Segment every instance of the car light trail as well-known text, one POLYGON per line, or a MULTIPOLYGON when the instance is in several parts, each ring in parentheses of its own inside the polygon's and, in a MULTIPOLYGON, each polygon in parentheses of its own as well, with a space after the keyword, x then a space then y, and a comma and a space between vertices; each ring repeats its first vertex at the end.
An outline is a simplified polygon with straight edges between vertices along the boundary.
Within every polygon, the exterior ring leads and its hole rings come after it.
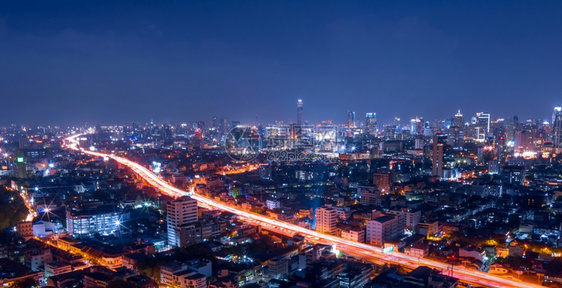
MULTIPOLYGON (((63 139, 69 142, 65 147, 90 155, 100 157, 108 157, 131 169, 151 185, 158 188, 160 192, 172 197, 178 197, 186 195, 190 196, 204 205, 235 214, 245 218, 265 224, 284 229, 313 238, 315 242, 328 244, 329 245, 337 244, 341 246, 342 250, 350 252, 371 261, 377 260, 413 268, 423 265, 443 271, 450 269, 450 265, 445 263, 423 258, 419 258, 396 252, 383 253, 381 248, 366 244, 343 239, 339 237, 324 234, 289 223, 269 218, 264 216, 241 210, 228 204, 210 199, 195 193, 193 188, 189 192, 177 188, 171 185, 157 176, 148 169, 141 165, 128 159, 110 154, 89 151, 79 148, 75 138, 83 134, 78 134, 63 139)), ((465 282, 475 283, 489 287, 519 287, 523 285, 530 288, 543 286, 525 282, 520 282, 495 276, 479 271, 471 270, 460 267, 454 267, 453 276, 465 282)))

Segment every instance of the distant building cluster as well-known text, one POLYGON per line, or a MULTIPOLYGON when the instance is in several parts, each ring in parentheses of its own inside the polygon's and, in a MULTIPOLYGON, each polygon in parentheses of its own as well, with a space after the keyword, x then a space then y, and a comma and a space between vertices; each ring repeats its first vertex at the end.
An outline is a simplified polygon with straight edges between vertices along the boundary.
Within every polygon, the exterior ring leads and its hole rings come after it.
POLYGON ((282 287, 471 287, 458 271, 478 271, 504 279, 551 286, 562 285, 562 123, 562 107, 554 107, 552 117, 537 119, 499 118, 485 111, 466 117, 459 110, 449 118, 429 121, 420 116, 405 122, 396 117, 392 123, 380 123, 374 111, 363 116, 349 110, 335 121, 308 122, 304 102, 298 99, 295 123, 244 123, 222 119, 175 124, 131 123, 126 125, 65 127, 30 127, 15 125, 0 128, 0 206, 4 236, 0 242, 0 284, 60 287, 106 287, 119 284, 126 287, 282 287), (382 254, 362 254, 349 247, 325 241, 281 227, 273 226, 199 203, 193 193, 255 215, 289 223, 325 235, 365 244, 382 254), (108 157, 93 157, 64 146, 66 136, 80 133, 76 139, 80 149, 121 156, 140 164, 163 181, 187 192, 174 199, 132 170, 108 157), (388 254, 408 260, 400 264, 385 262, 382 255, 388 254), (423 259, 430 259, 446 270, 423 264, 423 259))

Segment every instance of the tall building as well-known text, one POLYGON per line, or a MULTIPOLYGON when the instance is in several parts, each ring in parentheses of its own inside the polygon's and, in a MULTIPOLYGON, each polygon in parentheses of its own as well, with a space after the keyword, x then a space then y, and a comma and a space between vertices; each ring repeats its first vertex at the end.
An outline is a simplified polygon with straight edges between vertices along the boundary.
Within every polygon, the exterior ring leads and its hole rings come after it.
POLYGON ((433 142, 432 161, 432 175, 435 176, 443 177, 443 144, 439 142, 439 138, 436 134, 433 138, 433 142))
POLYGON ((553 139, 552 139, 554 146, 555 149, 559 149, 561 144, 562 130, 562 107, 558 105, 554 107, 554 109, 552 123, 552 131, 553 139))
POLYGON ((486 137, 490 132, 490 113, 483 112, 479 112, 476 114, 477 118, 476 127, 477 131, 476 132, 477 139, 485 139, 486 137))
POLYGON ((514 150, 519 153, 530 152, 535 152, 535 134, 533 130, 531 129, 523 129, 515 132, 514 137, 514 150))
POLYGON ((417 117, 415 118, 410 120, 410 130, 412 135, 416 135, 420 134, 421 131, 423 131, 423 127, 422 122, 423 122, 421 117, 417 117))
POLYGON ((347 113, 347 120, 348 128, 356 128, 355 123, 355 115, 356 115, 355 111, 348 110, 347 113))
POLYGON ((463 116, 460 111, 460 108, 457 113, 455 115, 453 123, 453 126, 460 127, 464 127, 464 120, 463 116))
POLYGON ((337 217, 337 212, 335 208, 330 207, 316 208, 316 231, 322 233, 334 235, 336 231, 337 217))
POLYGON ((303 123, 303 102, 300 98, 297 102, 297 123, 298 125, 302 125, 303 123))
POLYGON ((365 129, 366 133, 372 135, 376 135, 377 131, 377 118, 376 113, 366 113, 365 120, 365 129))
POLYGON ((167 205, 167 218, 168 240, 168 245, 172 246, 177 247, 181 246, 180 239, 180 233, 181 229, 177 228, 180 226, 198 221, 198 208, 196 200, 188 196, 184 196, 174 200, 167 205))

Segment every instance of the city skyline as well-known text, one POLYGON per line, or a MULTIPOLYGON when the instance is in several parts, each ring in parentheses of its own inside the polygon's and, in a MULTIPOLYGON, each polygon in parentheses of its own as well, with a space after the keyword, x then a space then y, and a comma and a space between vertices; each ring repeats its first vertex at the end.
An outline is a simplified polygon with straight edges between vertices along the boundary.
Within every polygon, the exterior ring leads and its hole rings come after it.
POLYGON ((223 1, 41 1, 0 1, 0 228, 0 287, 55 288, 353 288, 562 287, 562 68, 562 2, 512 1, 223 1))
MULTIPOLYGON (((342 113, 328 118, 315 121, 309 121, 306 116, 308 107, 303 99, 297 99, 297 109, 301 108, 300 115, 302 118, 302 124, 310 124, 331 123, 337 125, 349 125, 349 113, 354 112, 354 118, 355 128, 365 128, 365 120, 374 116, 376 120, 377 125, 381 126, 386 125, 393 125, 399 123, 401 127, 409 126, 411 121, 417 119, 421 119, 425 122, 429 122, 433 124, 437 122, 444 122, 448 120, 453 120, 459 113, 464 119, 464 123, 470 123, 472 118, 478 118, 478 113, 486 113, 490 115, 490 121, 503 120, 510 120, 517 117, 520 122, 524 122, 528 120, 542 120, 548 122, 552 126, 553 112, 562 105, 555 105, 551 107, 550 114, 533 117, 521 117, 516 113, 511 113, 514 115, 498 115, 487 110, 478 110, 472 113, 462 109, 453 109, 451 115, 440 118, 426 118, 425 115, 418 114, 406 115, 406 117, 391 116, 385 117, 386 113, 380 113, 375 111, 368 110, 364 113, 360 113, 355 110, 342 110, 342 113)), ((16 125, 26 127, 40 127, 44 126, 69 127, 80 127, 84 125, 91 127, 98 125, 107 126, 122 126, 134 123, 153 123, 158 125, 167 124, 176 124, 197 123, 202 121, 209 125, 219 120, 226 120, 229 124, 238 123, 245 126, 258 124, 263 125, 288 124, 299 124, 299 109, 296 116, 268 121, 261 120, 258 114, 248 116, 245 120, 220 117, 216 115, 207 117, 204 119, 180 119, 176 120, 160 119, 153 119, 127 120, 114 122, 110 121, 105 121, 89 122, 78 119, 66 124, 56 123, 44 123, 32 122, 24 123, 8 122, 0 124, 3 126, 16 125)))
POLYGON ((562 42, 560 3, 506 2, 486 3, 377 3, 283 3, 267 2, 259 5, 216 2, 157 4, 119 1, 110 5, 64 2, 59 5, 35 3, 3 2, 0 6, 0 61, 5 69, 0 69, 0 84, 6 109, 1 124, 19 123, 65 125, 87 123, 122 123, 152 119, 172 122, 205 120, 215 116, 252 123, 256 115, 265 122, 294 121, 294 101, 302 98, 308 107, 305 120, 317 123, 324 120, 345 121, 345 110, 354 110, 358 116, 377 111, 381 124, 397 117, 405 119, 423 115, 427 119, 444 118, 460 109, 468 113, 484 111, 503 117, 518 115, 520 119, 547 117, 553 106, 560 103, 561 78, 559 52, 562 42))

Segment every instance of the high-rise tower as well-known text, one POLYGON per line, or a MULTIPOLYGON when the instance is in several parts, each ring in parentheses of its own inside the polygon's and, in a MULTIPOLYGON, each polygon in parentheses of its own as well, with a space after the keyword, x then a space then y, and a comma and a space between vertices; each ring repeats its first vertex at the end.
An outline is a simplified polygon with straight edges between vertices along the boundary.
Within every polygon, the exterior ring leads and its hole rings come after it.
POLYGON ((486 139, 486 138, 491 131, 490 130, 490 113, 482 112, 478 112, 480 113, 476 113, 477 121, 476 125, 477 133, 477 139, 481 139, 482 140, 486 139))
POLYGON ((303 102, 300 98, 297 102, 297 123, 298 125, 302 125, 303 123, 303 102))
POLYGON ((355 111, 348 110, 347 115, 348 124, 348 128, 356 128, 355 123, 355 111))
POLYGON ((180 237, 178 227, 185 224, 197 222, 198 220, 198 208, 196 200, 188 196, 183 196, 168 203, 167 207, 167 211, 168 245, 174 247, 178 247, 182 245, 180 242, 180 237))
POLYGON ((433 138, 432 164, 432 172, 433 176, 438 176, 442 178, 443 176, 443 151, 444 145, 441 143, 439 143, 439 136, 435 135, 433 138))
POLYGON ((558 105, 554 107, 552 123, 552 131, 554 147, 555 149, 559 149, 561 144, 562 130, 562 107, 558 105))
POLYGON ((367 134, 374 135, 377 133, 377 118, 376 113, 366 113, 365 120, 365 130, 367 134))
POLYGON ((464 126, 464 120, 463 116, 460 111, 460 108, 457 113, 455 115, 454 122, 453 120, 453 125, 459 127, 459 128, 463 128, 464 126))

